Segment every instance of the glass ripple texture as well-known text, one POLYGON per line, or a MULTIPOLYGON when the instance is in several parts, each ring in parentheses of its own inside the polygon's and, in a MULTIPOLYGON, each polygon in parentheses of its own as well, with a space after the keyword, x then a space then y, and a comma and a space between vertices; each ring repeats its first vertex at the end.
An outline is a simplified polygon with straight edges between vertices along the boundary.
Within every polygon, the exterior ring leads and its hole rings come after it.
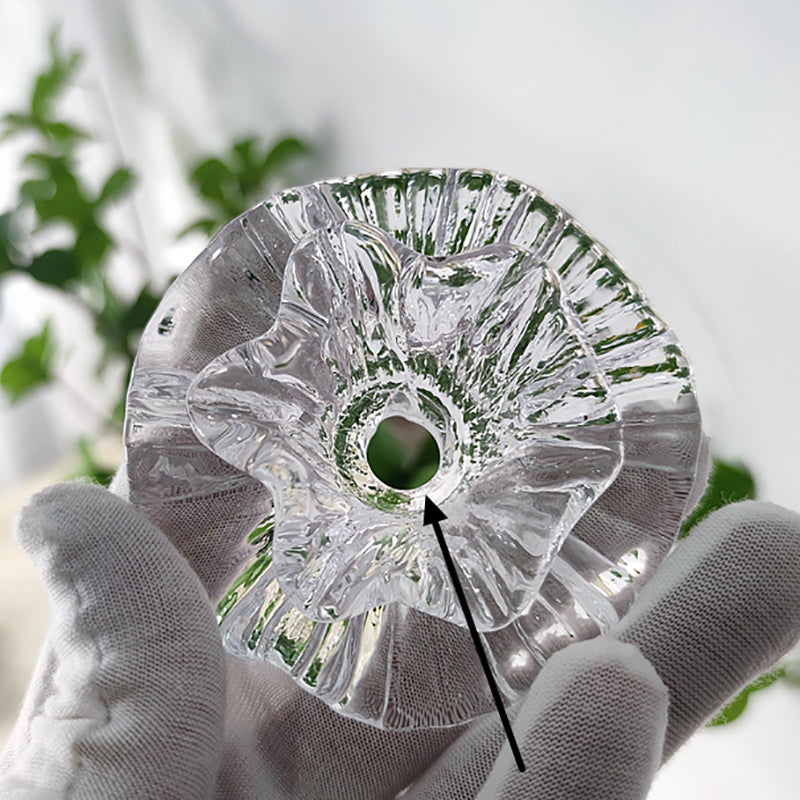
POLYGON ((442 526, 506 703, 518 701, 549 656, 573 640, 595 636, 617 620, 674 542, 693 483, 702 431, 688 362, 675 336, 609 254, 559 207, 530 186, 488 171, 435 169, 368 175, 317 183, 278 193, 226 226, 168 291, 143 336, 128 395, 126 440, 131 499, 176 541, 211 593, 227 650, 288 672, 300 686, 341 713, 389 730, 460 725, 494 707, 432 529, 421 525, 426 494, 448 515, 442 526), (372 473, 365 452, 380 422, 399 415, 431 433, 440 452, 439 470, 427 483, 408 491, 388 486, 372 473))

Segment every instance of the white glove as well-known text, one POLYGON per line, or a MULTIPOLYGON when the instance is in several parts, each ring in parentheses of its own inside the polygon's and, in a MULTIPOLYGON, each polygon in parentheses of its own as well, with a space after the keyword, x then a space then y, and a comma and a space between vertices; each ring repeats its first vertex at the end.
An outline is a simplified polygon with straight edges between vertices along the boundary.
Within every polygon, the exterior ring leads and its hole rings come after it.
POLYGON ((18 523, 18 539, 36 562, 51 596, 52 624, 17 724, 0 760, 0 798, 175 798, 303 798, 406 798, 579 800, 645 798, 656 769, 737 690, 771 665, 794 644, 800 633, 800 516, 764 503, 741 503, 715 513, 679 544, 638 598, 631 612, 607 635, 569 647, 549 660, 524 702, 509 713, 527 769, 518 773, 496 713, 457 728, 402 732, 382 731, 336 714, 272 666, 225 657, 206 591, 182 555, 147 518, 124 500, 97 486, 65 483, 40 492, 24 509, 18 523))

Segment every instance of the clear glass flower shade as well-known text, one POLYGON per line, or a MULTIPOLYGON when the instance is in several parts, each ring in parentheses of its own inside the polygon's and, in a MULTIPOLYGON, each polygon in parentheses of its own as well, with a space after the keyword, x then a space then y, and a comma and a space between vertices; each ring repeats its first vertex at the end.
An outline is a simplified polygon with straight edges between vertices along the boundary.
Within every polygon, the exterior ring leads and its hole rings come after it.
POLYGON ((433 532, 422 525, 424 497, 428 494, 448 516, 443 527, 502 690, 510 703, 526 690, 548 656, 572 640, 595 635, 616 620, 673 543, 694 478, 701 431, 688 363, 674 335, 607 253, 559 208, 525 184, 482 170, 421 170, 329 181, 282 192, 230 223, 167 293, 142 340, 129 391, 126 431, 131 497, 170 535, 201 576, 215 602, 225 644, 231 652, 275 665, 340 712, 388 729, 455 725, 492 709, 490 696, 433 532), (366 448, 382 420, 399 416, 428 429, 440 451, 439 469, 427 483, 409 490, 390 487, 372 472, 366 448))

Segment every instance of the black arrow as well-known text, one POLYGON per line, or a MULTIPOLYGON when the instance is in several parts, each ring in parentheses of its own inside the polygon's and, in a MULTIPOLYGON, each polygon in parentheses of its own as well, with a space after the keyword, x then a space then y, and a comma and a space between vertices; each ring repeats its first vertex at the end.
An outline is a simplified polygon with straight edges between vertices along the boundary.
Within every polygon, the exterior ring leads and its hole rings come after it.
POLYGON ((426 495, 424 509, 423 526, 432 525, 460 604, 495 703, 520 773, 526 769, 503 704, 501 696, 493 675, 484 649, 477 630, 462 587, 455 569, 455 565, 446 543, 439 523, 447 517, 435 503, 426 495))

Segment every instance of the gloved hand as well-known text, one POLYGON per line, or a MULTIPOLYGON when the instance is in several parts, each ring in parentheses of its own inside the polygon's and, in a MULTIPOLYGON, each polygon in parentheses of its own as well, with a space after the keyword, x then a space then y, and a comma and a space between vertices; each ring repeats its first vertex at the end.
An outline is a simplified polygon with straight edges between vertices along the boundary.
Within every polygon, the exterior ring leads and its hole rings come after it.
POLYGON ((192 798, 403 798, 608 800, 646 797, 654 772, 720 705, 790 648, 800 634, 800 516, 762 502, 732 505, 714 514, 679 544, 638 598, 630 613, 607 635, 568 647, 549 661, 523 703, 509 712, 527 769, 518 773, 496 713, 457 728, 403 732, 383 731, 337 715, 272 666, 225 658, 206 592, 190 566, 160 530, 126 501, 99 487, 68 483, 44 490, 25 507, 18 522, 19 541, 37 563, 52 600, 52 624, 17 725, 0 759, 0 798, 192 798))

